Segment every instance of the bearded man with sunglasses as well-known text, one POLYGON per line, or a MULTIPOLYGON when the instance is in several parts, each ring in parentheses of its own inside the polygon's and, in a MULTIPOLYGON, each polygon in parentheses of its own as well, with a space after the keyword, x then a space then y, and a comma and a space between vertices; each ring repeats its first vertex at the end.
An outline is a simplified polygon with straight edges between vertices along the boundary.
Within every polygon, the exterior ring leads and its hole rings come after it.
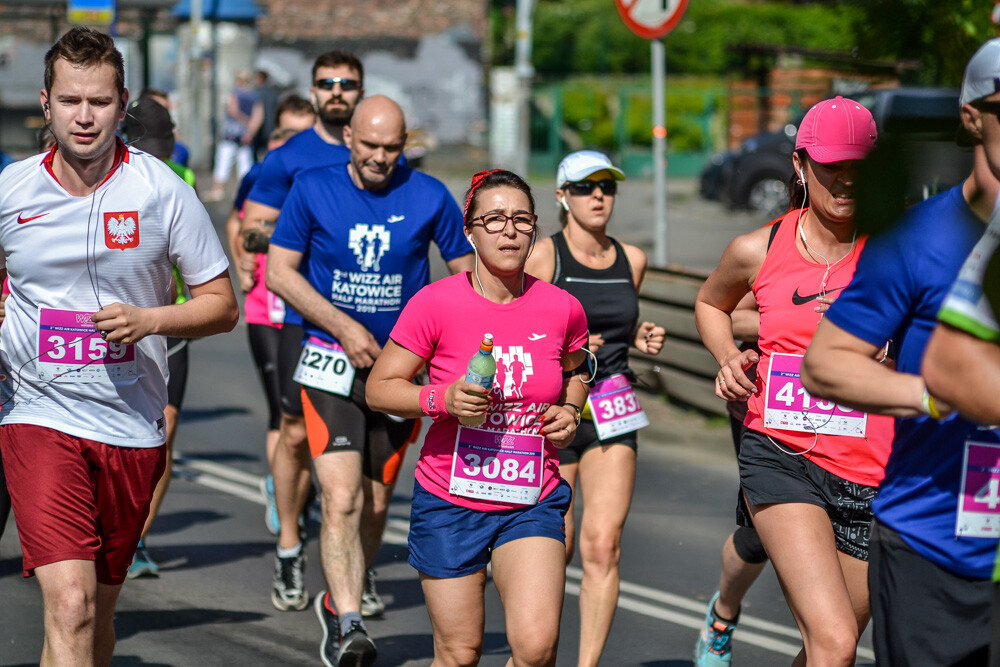
MULTIPOLYGON (((361 101, 343 135, 350 152, 350 162, 311 170, 296 177, 271 240, 267 266, 267 286, 305 319, 294 378, 299 382, 309 446, 296 454, 312 458, 322 494, 321 560, 329 591, 316 596, 315 609, 322 626, 321 657, 325 665, 371 665, 376 651, 362 621, 361 606, 365 572, 378 548, 391 495, 407 446, 419 432, 419 423, 372 412, 364 399, 365 381, 404 305, 430 278, 428 255, 431 240, 437 245, 452 274, 472 267, 459 207, 442 183, 397 162, 407 138, 403 112, 395 102, 380 95, 361 101)), ((278 547, 283 549, 286 520, 282 515, 282 539, 278 547)))

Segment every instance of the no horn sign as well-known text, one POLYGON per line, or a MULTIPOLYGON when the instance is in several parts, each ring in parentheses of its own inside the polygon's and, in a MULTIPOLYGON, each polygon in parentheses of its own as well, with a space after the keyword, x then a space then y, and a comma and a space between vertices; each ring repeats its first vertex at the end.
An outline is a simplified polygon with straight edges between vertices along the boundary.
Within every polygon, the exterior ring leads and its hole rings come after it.
POLYGON ((681 19, 688 4, 688 0, 615 0, 616 7, 626 26, 639 37, 652 40, 660 39, 674 29, 681 19))

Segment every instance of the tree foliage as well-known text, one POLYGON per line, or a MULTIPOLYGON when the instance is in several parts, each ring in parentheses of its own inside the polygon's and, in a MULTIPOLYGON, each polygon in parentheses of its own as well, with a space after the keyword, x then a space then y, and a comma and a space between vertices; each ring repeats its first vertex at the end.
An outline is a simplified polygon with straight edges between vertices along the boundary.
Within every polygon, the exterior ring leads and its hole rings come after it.
POLYGON ((858 51, 861 56, 918 60, 922 65, 915 84, 958 86, 966 63, 978 47, 989 38, 996 36, 996 27, 990 23, 990 13, 994 3, 978 0, 850 0, 861 11, 852 27, 857 39, 858 51))
MULTIPOLYGON (((802 47, 855 54, 863 59, 920 61, 923 65, 914 84, 958 85, 965 63, 978 45, 996 33, 988 18, 993 3, 976 0, 849 0, 845 2, 817 2, 781 0, 691 0, 682 22, 664 40, 670 74, 725 74, 742 65, 732 47, 744 43, 802 47)), ((633 35, 619 18, 613 0, 538 0, 534 16, 533 63, 540 76, 560 78, 578 74, 644 74, 650 70, 649 42, 633 35)), ((514 43, 514 0, 492 0, 494 64, 512 64, 514 43)))

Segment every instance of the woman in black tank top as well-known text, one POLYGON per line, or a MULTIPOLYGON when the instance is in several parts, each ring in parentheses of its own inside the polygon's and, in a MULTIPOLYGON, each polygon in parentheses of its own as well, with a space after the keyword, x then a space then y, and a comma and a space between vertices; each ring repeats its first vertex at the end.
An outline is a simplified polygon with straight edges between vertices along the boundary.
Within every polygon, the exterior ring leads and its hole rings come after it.
MULTIPOLYGON (((527 263, 525 272, 565 289, 579 299, 587 316, 591 349, 597 360, 596 382, 618 375, 631 381, 634 377, 628 366, 628 347, 633 345, 642 353, 656 355, 662 347, 665 331, 651 322, 638 323, 638 292, 647 264, 645 253, 637 247, 619 242, 605 234, 613 210, 618 182, 625 176, 605 155, 594 151, 578 151, 565 157, 558 169, 556 197, 563 229, 555 235, 538 241, 527 263)), ((584 508, 580 528, 580 550, 583 569, 580 598, 581 626, 578 665, 596 665, 603 651, 617 604, 621 536, 633 492, 636 462, 636 430, 602 440, 598 438, 588 401, 574 441, 560 451, 560 474, 574 489, 579 478, 584 508)), ((567 564, 573 557, 575 530, 572 504, 566 516, 567 564)))

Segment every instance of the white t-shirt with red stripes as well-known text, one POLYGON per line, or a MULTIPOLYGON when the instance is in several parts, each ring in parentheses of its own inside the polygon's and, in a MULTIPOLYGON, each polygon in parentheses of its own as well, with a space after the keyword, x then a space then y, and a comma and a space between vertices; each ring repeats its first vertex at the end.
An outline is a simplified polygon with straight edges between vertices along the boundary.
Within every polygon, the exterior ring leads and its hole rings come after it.
POLYGON ((146 153, 118 144, 115 167, 91 196, 72 196, 60 185, 51 168, 54 153, 34 156, 6 168, 0 175, 0 267, 8 270, 10 293, 0 334, 0 362, 4 375, 0 422, 42 425, 73 435, 119 446, 152 447, 164 443, 163 410, 167 402, 167 370, 165 337, 153 335, 130 346, 107 344, 94 329, 88 315, 117 301, 142 308, 171 305, 171 272, 176 264, 185 283, 199 286, 224 272, 229 264, 208 214, 194 191, 163 162, 146 153))

